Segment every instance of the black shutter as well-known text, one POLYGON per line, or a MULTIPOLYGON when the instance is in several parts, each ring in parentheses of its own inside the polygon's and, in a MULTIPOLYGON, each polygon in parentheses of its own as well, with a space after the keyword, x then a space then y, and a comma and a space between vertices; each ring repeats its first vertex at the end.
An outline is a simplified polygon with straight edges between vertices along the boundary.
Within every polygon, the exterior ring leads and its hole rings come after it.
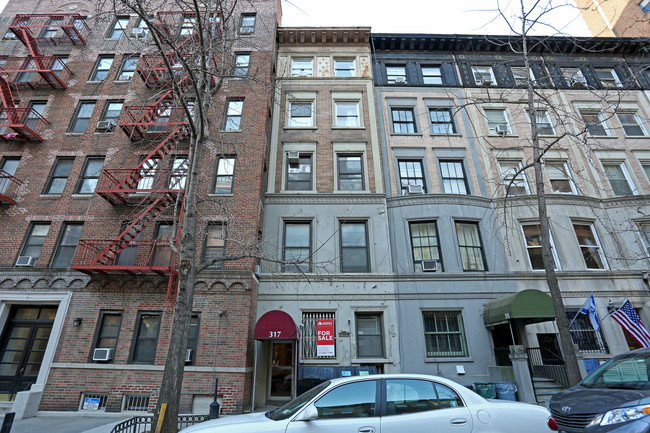
POLYGON ((452 86, 456 86, 460 85, 454 64, 450 63, 444 63, 441 65, 441 69, 443 80, 443 84, 452 86))
POLYGON ((556 87, 561 88, 565 88, 569 87, 568 84, 564 78, 561 68, 557 65, 547 65, 549 72, 554 83, 556 87))
POLYGON ((476 86, 476 82, 475 82, 471 68, 467 63, 459 63, 458 66, 460 71, 462 82, 465 87, 476 86))
POLYGON ((499 64, 493 67, 497 83, 501 87, 514 87, 515 83, 510 72, 510 68, 504 64, 499 64))
POLYGON ((580 68, 587 81, 588 88, 599 89, 603 88, 602 84, 596 74, 594 70, 591 66, 582 66, 580 68))
POLYGON ((627 67, 623 65, 619 65, 614 68, 615 72, 622 84, 624 88, 631 89, 638 89, 639 87, 634 79, 632 75, 627 67))
POLYGON ((544 88, 552 88, 552 83, 549 78, 547 74, 546 70, 541 62, 530 62, 530 66, 538 86, 544 88))
POLYGON ((421 74, 417 65, 413 62, 408 62, 405 66, 405 71, 406 75, 407 83, 413 85, 421 84, 421 74))

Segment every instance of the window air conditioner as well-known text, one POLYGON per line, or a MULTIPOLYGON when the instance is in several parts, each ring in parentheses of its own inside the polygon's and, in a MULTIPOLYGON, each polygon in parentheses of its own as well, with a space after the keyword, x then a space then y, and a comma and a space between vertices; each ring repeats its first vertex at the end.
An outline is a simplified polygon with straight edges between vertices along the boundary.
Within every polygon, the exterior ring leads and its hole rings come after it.
POLYGON ((587 83, 586 78, 583 76, 576 75, 578 76, 573 76, 569 81, 569 85, 572 87, 585 87, 587 83))
POLYGON ((482 78, 481 80, 481 84, 487 86, 489 86, 493 84, 493 80, 490 78, 482 78))
POLYGON ((405 77, 396 77, 395 79, 395 83, 406 83, 407 81, 405 77))
POLYGON ((35 266, 36 258, 31 256, 19 256, 16 262, 15 266, 20 267, 33 267, 35 266))
POLYGON ((129 81, 133 78, 129 75, 123 74, 118 77, 118 81, 129 81))
POLYGON ((192 361, 192 356, 193 350, 191 349, 186 349, 186 353, 185 362, 188 363, 192 361))
POLYGON ((95 361, 109 361, 113 359, 113 353, 114 349, 112 348, 95 348, 93 352, 93 355, 92 360, 95 361))
POLYGON ((408 194, 423 194, 424 192, 422 185, 409 184, 407 188, 408 192, 408 194))
POLYGON ((438 264, 437 260, 422 260, 422 271, 425 272, 436 272, 438 269, 438 264))
POLYGON ((141 28, 134 28, 131 33, 132 37, 137 38, 143 38, 146 36, 145 29, 141 28))
POLYGON ((288 163, 291 164, 299 164, 300 157, 299 152, 288 152, 288 163))
POLYGON ((115 121, 99 121, 96 128, 97 130, 106 131, 112 130, 115 125, 115 121))
POLYGON ((504 135, 508 134, 508 125, 504 124, 498 124, 495 129, 496 133, 500 135, 504 135))

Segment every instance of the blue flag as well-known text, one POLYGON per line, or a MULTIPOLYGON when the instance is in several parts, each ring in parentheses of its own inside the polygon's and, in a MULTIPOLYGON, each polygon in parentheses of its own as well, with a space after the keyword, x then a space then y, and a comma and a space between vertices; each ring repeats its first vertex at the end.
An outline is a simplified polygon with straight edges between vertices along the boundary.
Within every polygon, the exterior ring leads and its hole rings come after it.
POLYGON ((588 314, 591 324, 595 331, 599 331, 600 327, 599 319, 597 314, 594 296, 592 293, 583 305, 579 312, 581 314, 588 314))

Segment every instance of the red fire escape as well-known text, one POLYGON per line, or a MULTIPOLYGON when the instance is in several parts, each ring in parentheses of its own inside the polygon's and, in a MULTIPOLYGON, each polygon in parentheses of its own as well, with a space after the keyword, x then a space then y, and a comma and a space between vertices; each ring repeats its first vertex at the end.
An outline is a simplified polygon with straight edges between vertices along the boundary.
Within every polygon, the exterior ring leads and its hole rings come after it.
MULTIPOLYGON (((154 149, 133 168, 103 170, 95 192, 113 205, 136 205, 135 209, 128 216, 119 236, 114 239, 83 239, 79 241, 71 268, 90 274, 157 274, 170 276, 168 290, 172 289, 174 279, 177 275, 176 264, 177 255, 173 253, 169 239, 154 241, 140 241, 140 234, 148 225, 177 204, 183 202, 185 178, 188 171, 184 168, 160 169, 161 165, 180 141, 190 135, 189 123, 183 107, 177 101, 171 88, 173 82, 182 88, 189 78, 181 67, 171 75, 165 65, 165 58, 173 66, 180 63, 180 57, 190 53, 193 31, 186 34, 180 33, 184 40, 173 53, 142 56, 136 71, 148 87, 162 89, 162 95, 152 104, 125 107, 118 124, 131 141, 149 144, 154 149)), ((158 14, 156 26, 167 25, 158 14)), ((182 222, 179 217, 176 234, 178 239, 182 222)), ((177 215, 182 215, 182 206, 177 215)))

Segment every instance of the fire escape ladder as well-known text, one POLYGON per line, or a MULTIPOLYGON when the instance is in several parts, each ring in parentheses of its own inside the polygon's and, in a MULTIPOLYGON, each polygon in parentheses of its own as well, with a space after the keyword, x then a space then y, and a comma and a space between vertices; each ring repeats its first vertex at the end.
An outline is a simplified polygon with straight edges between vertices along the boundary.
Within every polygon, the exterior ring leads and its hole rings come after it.
POLYGON ((163 193, 154 200, 141 212, 134 219, 114 241, 105 249, 100 254, 91 265, 109 265, 113 264, 118 255, 128 246, 131 241, 135 240, 146 226, 150 222, 160 215, 169 205, 175 202, 178 191, 163 193))
POLYGON ((0 75, 0 99, 2 103, 5 112, 7 116, 8 121, 13 124, 17 124, 20 122, 18 113, 15 109, 15 102, 10 84, 4 77, 0 75))

